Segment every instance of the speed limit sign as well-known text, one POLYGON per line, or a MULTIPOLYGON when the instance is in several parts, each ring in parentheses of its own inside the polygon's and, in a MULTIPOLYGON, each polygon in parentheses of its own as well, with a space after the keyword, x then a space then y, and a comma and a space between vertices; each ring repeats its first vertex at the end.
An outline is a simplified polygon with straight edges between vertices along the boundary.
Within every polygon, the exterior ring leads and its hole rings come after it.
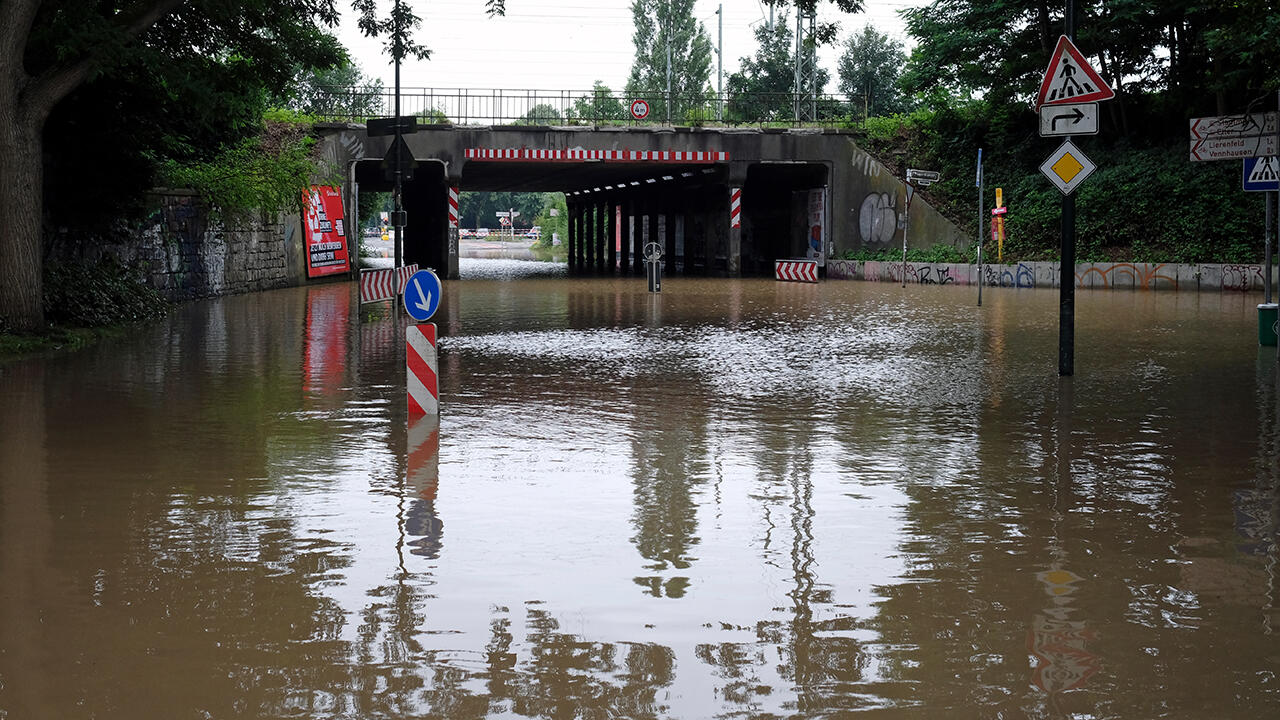
POLYGON ((644 99, 635 99, 630 106, 630 111, 633 117, 637 120, 642 120, 646 118, 650 111, 650 106, 644 99))

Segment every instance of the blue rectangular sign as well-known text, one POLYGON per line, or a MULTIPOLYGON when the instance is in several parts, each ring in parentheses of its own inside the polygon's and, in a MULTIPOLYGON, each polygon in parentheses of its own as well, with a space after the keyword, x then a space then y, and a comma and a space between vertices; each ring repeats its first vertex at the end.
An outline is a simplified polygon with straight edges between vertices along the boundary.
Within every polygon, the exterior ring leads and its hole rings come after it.
POLYGON ((1247 158, 1243 160, 1243 190, 1252 192, 1280 191, 1280 159, 1276 156, 1264 156, 1266 157, 1247 158))

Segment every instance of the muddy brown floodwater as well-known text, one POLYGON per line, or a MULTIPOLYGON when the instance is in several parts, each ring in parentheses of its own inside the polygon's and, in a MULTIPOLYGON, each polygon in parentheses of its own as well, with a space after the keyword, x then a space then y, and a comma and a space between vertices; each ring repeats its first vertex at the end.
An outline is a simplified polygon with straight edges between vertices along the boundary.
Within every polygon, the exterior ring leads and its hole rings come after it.
POLYGON ((862 710, 884 718, 1256 718, 1280 716, 1280 584, 1277 580, 1280 446, 1274 348, 1258 349, 1254 295, 1083 291, 1077 294, 1076 377, 1057 379, 1057 292, 989 288, 979 309, 974 288, 667 278, 660 297, 647 294, 643 279, 569 279, 553 265, 475 260, 447 288, 440 315, 441 422, 406 429, 403 328, 386 305, 360 310, 349 282, 190 303, 153 323, 76 353, 0 365, 0 719, 274 718, 839 718, 862 710))

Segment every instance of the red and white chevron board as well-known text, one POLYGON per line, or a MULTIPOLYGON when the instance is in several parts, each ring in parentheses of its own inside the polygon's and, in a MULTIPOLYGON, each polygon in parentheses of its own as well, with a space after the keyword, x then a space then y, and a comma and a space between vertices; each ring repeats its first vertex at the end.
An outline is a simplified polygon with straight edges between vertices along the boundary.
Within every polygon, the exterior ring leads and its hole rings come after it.
POLYGON ((449 227, 452 229, 457 229, 459 225, 458 216, 459 218, 459 212, 458 208, 459 204, 459 191, 457 186, 450 186, 448 192, 448 207, 449 227))
POLYGON ((437 416, 439 412, 439 404, 436 325, 432 323, 421 323, 408 326, 406 330, 406 350, 408 415, 410 419, 422 416, 437 416))
POLYGON ((777 280, 818 283, 817 262, 813 260, 775 260, 775 276, 777 280))
POLYGON ((471 160, 510 161, 558 161, 562 162, 591 161, 682 163, 704 163, 727 162, 730 154, 722 151, 583 150, 579 149, 563 150, 516 148, 497 149, 493 148, 467 148, 464 156, 471 160))
POLYGON ((731 228, 741 228, 741 188, 731 188, 730 210, 731 222, 731 228))
POLYGON ((393 299, 402 293, 408 280, 418 269, 417 263, 406 266, 376 270, 362 270, 360 274, 360 304, 393 299))

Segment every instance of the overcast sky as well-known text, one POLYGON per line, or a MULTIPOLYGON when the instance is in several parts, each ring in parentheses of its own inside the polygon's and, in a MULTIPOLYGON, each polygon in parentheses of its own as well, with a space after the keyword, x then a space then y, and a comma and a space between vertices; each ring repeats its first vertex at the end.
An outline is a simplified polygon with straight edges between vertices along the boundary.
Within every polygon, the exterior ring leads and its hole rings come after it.
MULTIPOLYGON (((632 17, 628 0, 508 0, 506 17, 486 17, 483 0, 410 0, 423 18, 420 40, 433 51, 428 61, 406 60, 401 69, 401 87, 494 89, 587 90, 598 79, 616 91, 624 86, 634 54, 632 17)), ((724 76, 738 69, 740 57, 753 55, 757 48, 752 29, 768 20, 768 7, 757 0, 724 0, 724 76)), ((836 21, 842 25, 841 40, 869 24, 910 46, 898 10, 927 4, 929 0, 867 0, 865 13, 849 15, 838 12, 829 2, 819 6, 819 22, 836 21)), ((366 39, 355 26, 348 4, 340 1, 347 13, 338 35, 368 76, 381 78, 389 89, 395 84, 392 67, 379 42, 366 39)), ((698 0, 694 16, 704 23, 714 48, 717 40, 717 0, 698 0)), ((820 51, 820 62, 832 75, 826 91, 835 92, 837 47, 820 51)), ((379 0, 380 11, 385 13, 392 0, 379 0)), ((714 52, 711 85, 716 86, 714 52)), ((794 11, 789 9, 790 25, 794 27, 794 11)))

